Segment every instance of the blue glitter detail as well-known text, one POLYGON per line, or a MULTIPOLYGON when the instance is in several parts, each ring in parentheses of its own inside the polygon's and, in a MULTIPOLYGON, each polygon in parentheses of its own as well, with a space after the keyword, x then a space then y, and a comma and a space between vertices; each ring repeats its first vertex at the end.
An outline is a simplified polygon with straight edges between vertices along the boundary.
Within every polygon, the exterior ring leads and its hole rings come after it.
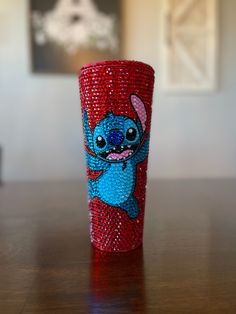
POLYGON ((123 115, 115 115, 110 112, 95 126, 94 132, 92 132, 89 126, 87 113, 85 109, 84 114, 84 131, 86 143, 89 148, 95 155, 93 155, 86 151, 86 156, 88 168, 95 171, 102 171, 102 174, 95 179, 88 179, 88 191, 90 200, 97 196, 102 201, 107 204, 114 207, 118 207, 127 212, 129 218, 136 218, 140 211, 138 203, 133 194, 135 189, 136 181, 136 170, 137 164, 145 160, 148 154, 149 146, 149 134, 146 134, 145 140, 142 141, 144 135, 140 120, 134 121, 128 117, 123 115), (136 137, 130 141, 125 137, 129 128, 136 129, 136 137), (96 140, 100 135, 105 141, 105 147, 97 147, 96 140))

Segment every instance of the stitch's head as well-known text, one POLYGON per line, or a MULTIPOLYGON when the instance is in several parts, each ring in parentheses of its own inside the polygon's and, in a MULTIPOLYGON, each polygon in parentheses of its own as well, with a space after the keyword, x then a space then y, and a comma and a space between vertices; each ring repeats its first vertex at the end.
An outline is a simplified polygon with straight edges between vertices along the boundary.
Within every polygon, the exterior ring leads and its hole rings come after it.
POLYGON ((133 120, 127 117, 119 115, 115 115, 109 112, 102 121, 95 127, 93 135, 93 143, 94 151, 98 157, 110 162, 122 162, 130 158, 135 153, 137 148, 140 143, 142 134, 140 132, 139 128, 133 120))
POLYGON ((135 153, 142 140, 143 132, 145 131, 146 115, 145 107, 140 98, 135 95, 131 95, 131 102, 139 118, 135 121, 130 118, 123 115, 115 115, 110 111, 106 115, 96 126, 93 133, 92 133, 88 124, 88 119, 86 111, 84 117, 84 125, 86 140, 89 147, 97 156, 99 158, 108 162, 123 162, 131 158, 135 153))

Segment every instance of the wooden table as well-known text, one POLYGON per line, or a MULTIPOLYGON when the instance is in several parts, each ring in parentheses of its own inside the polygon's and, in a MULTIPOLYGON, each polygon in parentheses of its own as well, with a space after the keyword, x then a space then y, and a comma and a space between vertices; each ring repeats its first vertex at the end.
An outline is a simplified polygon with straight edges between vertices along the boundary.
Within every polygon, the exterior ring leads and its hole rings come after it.
POLYGON ((219 314, 236 313, 236 180, 160 180, 149 182, 147 200, 144 243, 143 247, 128 253, 118 254, 105 254, 93 249, 89 241, 85 183, 80 182, 56 183, 24 183, 9 184, 0 188, 0 314, 7 314, 55 314, 95 313, 104 314, 120 313, 187 314, 202 314, 206 313, 219 314))

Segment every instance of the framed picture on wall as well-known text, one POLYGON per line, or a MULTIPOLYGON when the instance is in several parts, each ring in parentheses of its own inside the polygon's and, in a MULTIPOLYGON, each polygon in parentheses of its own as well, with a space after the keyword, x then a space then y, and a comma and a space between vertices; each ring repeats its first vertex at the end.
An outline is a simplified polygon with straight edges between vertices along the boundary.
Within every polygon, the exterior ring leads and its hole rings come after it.
POLYGON ((107 59, 115 59, 121 57, 121 0, 29 0, 30 39, 31 53, 31 63, 32 71, 36 73, 76 73, 81 66, 86 63, 107 59))
POLYGON ((163 89, 168 92, 198 92, 211 91, 215 89, 217 85, 218 37, 218 0, 163 0, 162 13, 162 38, 161 42, 162 54, 162 68, 161 83, 163 89))

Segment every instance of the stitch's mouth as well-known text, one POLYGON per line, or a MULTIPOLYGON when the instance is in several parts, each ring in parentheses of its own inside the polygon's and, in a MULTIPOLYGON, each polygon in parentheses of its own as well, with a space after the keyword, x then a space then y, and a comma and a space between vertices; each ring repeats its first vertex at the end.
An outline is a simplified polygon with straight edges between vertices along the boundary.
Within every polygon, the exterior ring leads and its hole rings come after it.
POLYGON ((133 155, 133 154, 136 150, 138 146, 139 145, 122 145, 114 147, 113 148, 104 152, 99 154, 103 159, 106 159, 112 161, 119 161, 124 160, 128 158, 133 155))

